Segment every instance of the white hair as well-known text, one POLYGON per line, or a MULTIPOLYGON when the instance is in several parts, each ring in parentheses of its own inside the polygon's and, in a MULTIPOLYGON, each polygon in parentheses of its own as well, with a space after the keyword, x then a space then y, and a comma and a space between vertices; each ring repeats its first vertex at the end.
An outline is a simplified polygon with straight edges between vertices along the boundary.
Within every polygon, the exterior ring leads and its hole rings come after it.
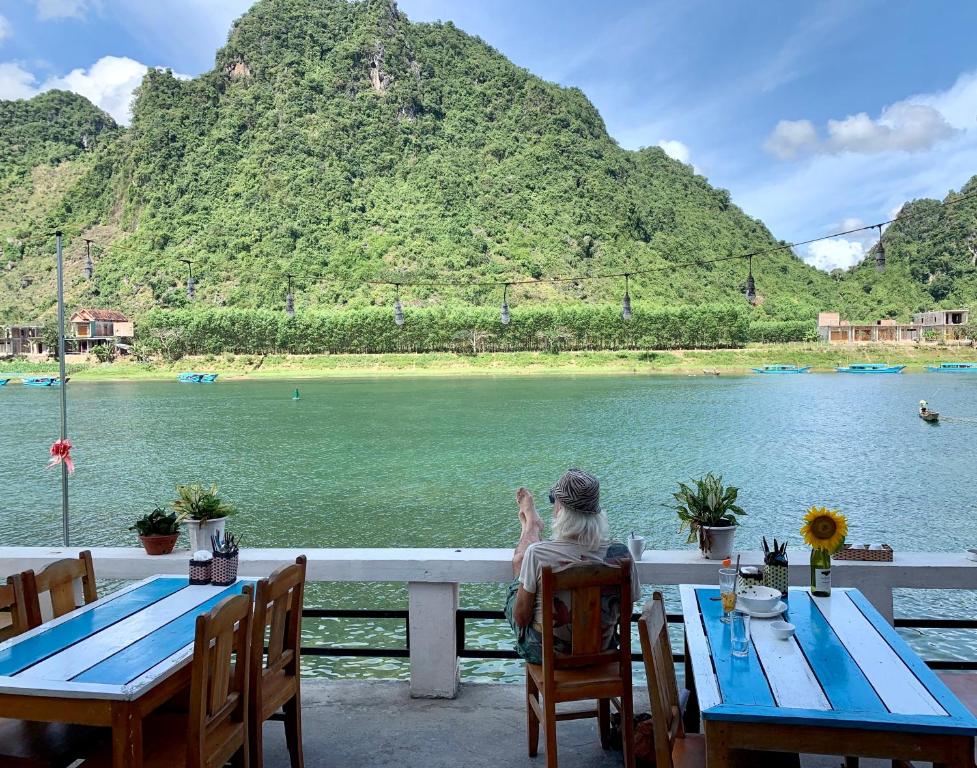
POLYGON ((574 541, 589 550, 596 550, 607 535, 609 525, 607 517, 603 510, 596 513, 585 513, 562 504, 560 511, 554 518, 552 525, 552 531, 554 539, 574 541))

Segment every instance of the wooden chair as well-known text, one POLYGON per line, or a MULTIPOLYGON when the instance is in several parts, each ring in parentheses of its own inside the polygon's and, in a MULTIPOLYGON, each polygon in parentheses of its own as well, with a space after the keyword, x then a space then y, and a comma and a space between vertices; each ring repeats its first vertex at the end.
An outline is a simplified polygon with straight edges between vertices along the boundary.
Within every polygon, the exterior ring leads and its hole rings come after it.
MULTIPOLYGON (((651 708, 656 768, 704 768, 706 764, 706 741, 702 734, 686 734, 683 724, 685 706, 690 692, 678 688, 662 593, 656 591, 643 610, 639 622, 639 634, 651 708)), ((760 766, 767 768, 800 768, 799 755, 786 753, 744 751, 737 755, 734 762, 741 768, 760 766)))
POLYGON ((292 768, 304 768, 304 759, 302 741, 300 685, 300 654, 301 626, 306 568, 306 556, 299 556, 294 564, 281 567, 257 583, 251 644, 249 706, 250 768, 261 768, 263 764, 263 723, 270 718, 284 720, 286 741, 292 768))
POLYGON ((27 621, 30 628, 36 627, 45 621, 59 617, 77 608, 97 600, 94 566, 91 551, 81 551, 77 559, 64 559, 51 563, 38 572, 28 571, 23 574, 23 579, 27 605, 27 621), (50 595, 51 615, 46 617, 42 611, 40 597, 44 594, 50 595), (79 604, 76 598, 76 582, 80 582, 83 601, 79 604))
POLYGON ((21 634, 29 628, 27 612, 27 600, 24 587, 24 574, 14 574, 8 577, 6 584, 0 586, 0 613, 9 614, 9 622, 5 621, 0 629, 0 641, 6 640, 21 634))
MULTIPOLYGON (((242 594, 226 598, 210 611, 197 617, 196 622, 188 714, 162 713, 151 715, 144 723, 144 768, 217 768, 231 762, 240 768, 248 768, 248 694, 252 609, 252 587, 245 586, 242 594)), ((99 752, 97 756, 83 763, 84 768, 112 768, 112 755, 110 749, 99 752)))
POLYGON ((630 645, 632 593, 630 559, 616 566, 597 564, 577 565, 555 573, 549 567, 543 568, 540 587, 543 612, 543 665, 526 664, 528 750, 531 757, 537 756, 540 724, 543 724, 547 768, 557 768, 556 722, 596 716, 603 748, 609 747, 611 702, 621 714, 625 768, 634 768, 633 733, 633 713, 630 645), (602 648, 604 629, 601 622, 601 596, 607 589, 619 593, 621 612, 619 619, 620 648, 608 650, 602 648), (554 597, 559 592, 570 592, 571 628, 571 648, 569 653, 558 653, 554 646, 554 597), (557 703, 596 699, 598 708, 592 710, 556 712, 557 703))

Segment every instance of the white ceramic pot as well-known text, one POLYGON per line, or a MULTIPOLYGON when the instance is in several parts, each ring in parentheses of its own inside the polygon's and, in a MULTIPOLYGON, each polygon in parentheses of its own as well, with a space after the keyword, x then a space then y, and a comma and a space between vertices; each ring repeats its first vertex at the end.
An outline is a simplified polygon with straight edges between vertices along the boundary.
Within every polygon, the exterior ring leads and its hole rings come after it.
POLYGON ((703 535, 700 547, 703 557, 712 560, 722 560, 731 557, 736 525, 718 527, 702 526, 703 535))
POLYGON ((223 536, 226 517, 202 521, 187 519, 186 522, 190 543, 190 551, 195 552, 199 550, 204 550, 210 553, 213 548, 211 540, 211 535, 223 536))

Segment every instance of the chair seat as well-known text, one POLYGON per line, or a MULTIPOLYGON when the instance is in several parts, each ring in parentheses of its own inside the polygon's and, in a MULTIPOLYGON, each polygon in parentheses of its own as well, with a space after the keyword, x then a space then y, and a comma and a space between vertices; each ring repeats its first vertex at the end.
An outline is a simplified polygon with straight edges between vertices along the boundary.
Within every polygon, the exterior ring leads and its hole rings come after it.
POLYGON ((91 727, 0 718, 0 765, 14 768, 66 766, 79 759, 84 758, 108 742, 108 730, 91 727))
MULTIPOLYGON (((597 666, 555 670, 554 679, 558 689, 570 690, 581 687, 588 687, 592 685, 609 684, 621 685, 620 668, 616 662, 597 666)), ((528 672, 542 691, 543 685, 543 669, 541 665, 530 664, 526 664, 528 672)))

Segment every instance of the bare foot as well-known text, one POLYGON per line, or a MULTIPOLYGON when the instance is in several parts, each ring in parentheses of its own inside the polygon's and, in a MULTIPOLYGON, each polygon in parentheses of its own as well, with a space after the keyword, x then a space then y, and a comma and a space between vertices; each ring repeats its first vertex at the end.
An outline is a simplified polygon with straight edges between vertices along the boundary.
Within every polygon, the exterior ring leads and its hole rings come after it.
POLYGON ((520 487, 516 493, 516 498, 519 508, 519 517, 522 528, 523 534, 530 532, 535 532, 537 536, 541 536, 544 527, 544 523, 536 511, 532 493, 524 487, 520 487))

